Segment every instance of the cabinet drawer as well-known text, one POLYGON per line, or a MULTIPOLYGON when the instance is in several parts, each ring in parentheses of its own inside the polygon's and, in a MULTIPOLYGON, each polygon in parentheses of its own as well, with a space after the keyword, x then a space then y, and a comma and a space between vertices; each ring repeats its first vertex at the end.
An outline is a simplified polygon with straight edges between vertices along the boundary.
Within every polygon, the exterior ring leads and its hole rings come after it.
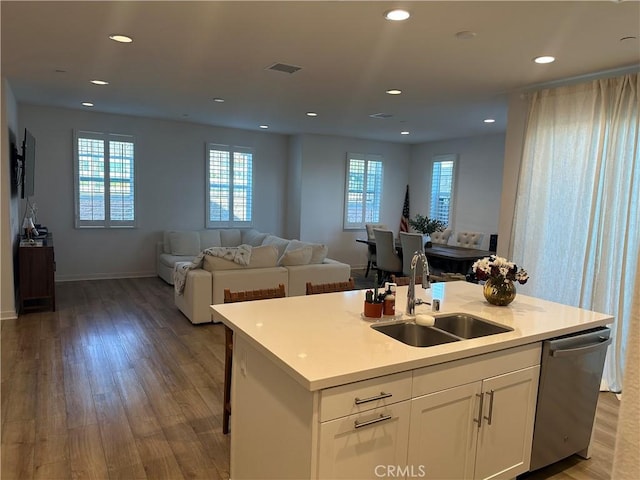
POLYGON ((355 414, 409 399, 411 395, 412 371, 408 371, 344 385, 323 390, 321 394, 320 413, 320 421, 322 422, 348 415, 355 414))
POLYGON ((406 454, 409 434, 410 416, 410 401, 404 401, 389 406, 367 411, 361 414, 344 417, 320 424, 320 442, 318 462, 318 479, 369 479, 385 476, 387 466, 405 466, 407 458, 406 454))
POLYGON ((414 372, 412 396, 415 397, 495 376, 522 369, 540 364, 541 354, 541 342, 512 348, 496 352, 489 353, 419 369, 414 372))

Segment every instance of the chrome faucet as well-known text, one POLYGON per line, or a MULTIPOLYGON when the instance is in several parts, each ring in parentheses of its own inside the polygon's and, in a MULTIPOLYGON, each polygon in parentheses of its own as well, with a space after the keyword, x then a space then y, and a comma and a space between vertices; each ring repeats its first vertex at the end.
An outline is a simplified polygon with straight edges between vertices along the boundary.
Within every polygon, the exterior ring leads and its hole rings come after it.
POLYGON ((416 266, 418 261, 421 260, 423 269, 422 282, 422 288, 430 288, 429 275, 430 275, 427 257, 423 251, 416 251, 413 256, 410 265, 410 269, 411 269, 408 288, 406 314, 409 315, 414 315, 415 311, 415 305, 423 303, 421 299, 416 300, 415 295, 415 286, 416 266))

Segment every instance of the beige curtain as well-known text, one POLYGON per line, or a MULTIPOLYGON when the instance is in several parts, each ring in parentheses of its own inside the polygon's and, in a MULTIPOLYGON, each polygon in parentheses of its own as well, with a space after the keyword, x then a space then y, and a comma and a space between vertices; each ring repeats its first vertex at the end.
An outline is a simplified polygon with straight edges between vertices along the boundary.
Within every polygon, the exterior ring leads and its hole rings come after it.
POLYGON ((529 271, 532 280, 518 291, 536 296, 613 315, 616 321, 611 325, 613 341, 608 353, 603 378, 603 387, 615 391, 622 391, 624 360, 630 332, 632 304, 640 286, 636 272, 639 256, 640 234, 640 215, 639 78, 638 73, 576 85, 542 90, 531 95, 514 218, 511 249, 515 263, 529 271))

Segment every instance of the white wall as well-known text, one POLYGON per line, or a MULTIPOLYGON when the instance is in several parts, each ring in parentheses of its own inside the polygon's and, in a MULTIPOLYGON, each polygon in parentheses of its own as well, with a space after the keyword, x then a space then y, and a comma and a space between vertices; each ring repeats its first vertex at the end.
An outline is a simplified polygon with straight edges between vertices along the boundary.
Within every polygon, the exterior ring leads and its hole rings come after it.
POLYGON ((1 211, 0 236, 0 319, 17 318, 14 282, 14 258, 17 247, 17 236, 20 228, 19 221, 17 191, 12 185, 13 169, 11 163, 11 140, 18 147, 22 137, 18 135, 18 128, 17 105, 12 91, 7 81, 0 78, 1 90, 0 96, 2 105, 0 126, 1 132, 0 136, 1 140, 0 163, 1 174, 0 187, 0 207, 1 211))
POLYGON ((288 151, 288 136, 129 116, 103 114, 87 111, 44 107, 19 104, 20 129, 26 127, 35 135, 37 143, 35 201, 38 207, 38 222, 49 227, 54 236, 57 280, 155 275, 155 244, 164 229, 203 229, 205 220, 205 143, 210 142, 254 147, 254 163, 255 187, 254 226, 259 230, 282 235, 284 229, 286 201, 286 174, 288 151), (134 229, 74 229, 73 148, 73 129, 114 132, 134 135, 136 144, 137 206, 138 227, 134 229))
POLYGON ((507 132, 505 142, 505 155, 503 175, 503 183, 500 213, 498 255, 511 259, 513 246, 511 241, 513 222, 522 155, 527 116, 528 102, 525 96, 518 93, 513 93, 509 95, 507 127, 507 132))
POLYGON ((410 162, 410 145, 381 142, 344 137, 317 135, 302 135, 302 171, 300 231, 301 240, 320 242, 328 245, 331 258, 348 263, 355 267, 366 266, 366 245, 357 243, 355 238, 366 238, 365 230, 343 231, 344 192, 346 176, 346 152, 377 154, 383 156, 384 180, 382 195, 382 208, 380 220, 397 233, 402 209, 410 162))
POLYGON ((302 183, 302 140, 299 135, 289 137, 289 151, 287 181, 287 214, 285 226, 285 238, 300 238, 300 220, 301 212, 300 208, 302 195, 301 187, 302 183))
MULTIPOLYGON (((503 134, 490 135, 464 138, 422 144, 414 146, 411 153, 410 183, 411 201, 411 216, 418 214, 427 215, 429 211, 432 160, 434 155, 445 154, 458 154, 456 181, 454 191, 454 211, 452 228, 454 233, 462 231, 473 231, 486 233, 481 248, 488 249, 490 235, 498 232, 504 159, 504 144, 505 138, 503 134)), ((454 244, 454 238, 449 241, 454 244)))
POLYGON ((432 155, 439 153, 459 153, 455 230, 482 230, 487 234, 497 232, 504 148, 502 135, 468 138, 413 146, 336 136, 308 135, 290 136, 207 126, 189 123, 19 104, 20 129, 27 127, 37 139, 36 193, 34 199, 38 206, 38 222, 48 226, 54 237, 57 265, 56 280, 65 280, 155 275, 155 244, 164 229, 204 229, 205 205, 205 142, 252 146, 255 150, 254 165, 255 185, 254 226, 259 230, 291 238, 327 243, 331 257, 357 267, 366 266, 366 247, 354 240, 365 236, 364 231, 343 231, 343 210, 347 152, 380 154, 384 159, 384 178, 381 221, 397 232, 407 183, 411 186, 411 214, 427 213, 432 155), (138 227, 134 229, 75 229, 73 213, 73 129, 103 131, 135 135, 136 145, 136 173, 138 181, 138 227))

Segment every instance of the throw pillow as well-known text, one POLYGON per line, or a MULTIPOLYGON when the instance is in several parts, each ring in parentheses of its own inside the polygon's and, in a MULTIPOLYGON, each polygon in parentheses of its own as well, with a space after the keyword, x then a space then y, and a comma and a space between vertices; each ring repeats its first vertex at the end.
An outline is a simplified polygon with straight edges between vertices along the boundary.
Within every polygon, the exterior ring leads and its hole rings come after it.
POLYGON ((202 250, 213 247, 217 247, 221 246, 220 231, 215 229, 208 230, 204 230, 200 232, 200 242, 202 250))
POLYGON ((205 255, 202 268, 210 272, 214 271, 259 268, 265 268, 277 266, 278 257, 276 248, 272 246, 261 246, 252 248, 250 261, 248 266, 243 266, 232 261, 220 257, 216 257, 209 255, 205 255))
POLYGON ((286 250, 280 259, 279 264, 283 266, 287 266, 308 265, 311 259, 312 255, 312 250, 311 246, 305 246, 300 248, 292 250, 286 250))
POLYGON ((298 240, 291 240, 287 249, 296 249, 301 248, 305 246, 311 246, 312 250, 312 256, 309 264, 320 264, 324 261, 328 254, 328 247, 323 244, 303 242, 298 240))
POLYGON ((190 255, 194 256, 199 254, 201 250, 200 245, 200 237, 198 231, 174 231, 169 233, 170 244, 171 246, 171 253, 174 255, 190 255))
POLYGON ((279 258, 283 255, 290 241, 273 235, 267 235, 267 236, 262 243, 262 245, 271 245, 275 246, 278 250, 278 254, 279 258))
POLYGON ((241 238, 243 244, 247 244, 253 246, 260 246, 268 234, 262 233, 254 229, 246 229, 241 231, 241 238))
POLYGON ((220 229, 221 246, 230 247, 234 247, 238 246, 242 243, 241 238, 240 229, 220 229))

